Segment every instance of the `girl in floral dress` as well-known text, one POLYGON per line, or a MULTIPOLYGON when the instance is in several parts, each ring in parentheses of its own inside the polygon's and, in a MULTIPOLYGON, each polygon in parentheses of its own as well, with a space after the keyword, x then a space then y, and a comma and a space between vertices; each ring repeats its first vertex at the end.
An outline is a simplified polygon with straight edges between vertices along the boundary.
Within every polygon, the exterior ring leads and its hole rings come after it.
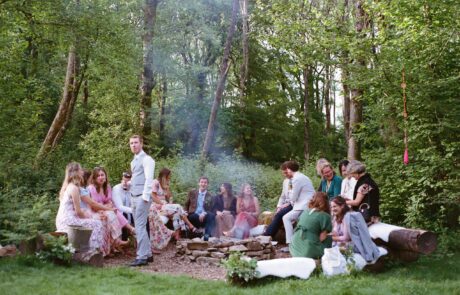
POLYGON ((160 170, 158 178, 153 180, 152 187, 152 203, 149 214, 149 231, 152 251, 159 254, 159 250, 165 248, 173 236, 177 241, 179 239, 181 230, 186 230, 186 227, 193 228, 193 226, 188 219, 186 214, 181 205, 173 203, 170 188, 170 184, 171 170, 164 168, 160 170), (174 230, 169 229, 165 225, 171 218, 174 230))
POLYGON ((92 231, 89 243, 91 247, 101 249, 103 244, 104 229, 101 221, 92 219, 80 208, 80 192, 79 188, 82 182, 83 171, 79 163, 74 162, 67 164, 65 176, 59 197, 60 203, 56 220, 56 225, 57 231, 68 233, 70 225, 74 225, 86 227, 92 229, 92 231))

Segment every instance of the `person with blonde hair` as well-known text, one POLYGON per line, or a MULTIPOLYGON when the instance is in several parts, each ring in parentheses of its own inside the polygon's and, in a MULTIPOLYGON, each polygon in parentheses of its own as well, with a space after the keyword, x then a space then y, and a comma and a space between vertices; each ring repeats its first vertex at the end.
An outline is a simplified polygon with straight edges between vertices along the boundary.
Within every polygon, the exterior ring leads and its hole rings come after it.
POLYGON ((250 185, 246 183, 242 186, 241 191, 237 199, 237 214, 234 226, 230 231, 222 233, 226 236, 235 237, 241 239, 249 238, 250 229, 258 225, 258 216, 260 211, 258 199, 254 195, 250 185))
POLYGON ((56 219, 56 227, 58 232, 69 232, 69 226, 74 225, 93 229, 92 231, 89 243, 90 247, 100 249, 103 244, 104 230, 101 221, 92 219, 82 210, 80 206, 81 202, 80 197, 80 187, 83 180, 83 170, 80 164, 75 162, 72 162, 67 165, 64 180, 60 190, 59 199, 60 203, 56 219))

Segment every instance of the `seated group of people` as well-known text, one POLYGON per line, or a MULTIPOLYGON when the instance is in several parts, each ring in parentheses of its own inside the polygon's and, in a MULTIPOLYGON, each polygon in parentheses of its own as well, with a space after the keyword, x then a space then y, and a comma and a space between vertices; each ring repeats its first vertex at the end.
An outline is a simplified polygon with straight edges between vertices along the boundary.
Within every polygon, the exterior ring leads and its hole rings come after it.
POLYGON ((351 211, 358 211, 365 205, 369 213, 369 220, 364 220, 358 212, 358 218, 353 217, 351 222, 361 223, 365 226, 353 224, 353 228, 359 228, 361 235, 370 240, 366 225, 379 222, 380 215, 379 210, 379 188, 366 171, 365 167, 361 162, 344 160, 340 162, 339 167, 342 177, 336 175, 331 164, 326 159, 320 159, 317 163, 317 170, 322 179, 319 189, 315 192, 309 178, 298 171, 300 166, 294 161, 288 161, 282 164, 281 169, 285 178, 281 195, 272 221, 263 235, 275 236, 282 222, 285 229, 287 247, 283 248, 282 252, 290 252, 293 257, 306 257, 318 259, 323 255, 324 249, 333 246, 348 248, 352 243, 352 236, 349 232, 351 211), (293 228, 293 222, 297 222, 297 227, 293 228))
MULTIPOLYGON (((258 201, 249 184, 244 184, 236 198, 230 183, 221 184, 219 194, 212 196, 208 189, 209 181, 207 177, 200 177, 197 189, 191 190, 183 207, 173 202, 170 186, 171 172, 168 168, 161 169, 157 179, 153 179, 154 160, 142 150, 142 138, 134 134, 130 139, 130 146, 134 156, 131 166, 131 172, 124 172, 120 183, 112 189, 109 183, 106 169, 97 166, 91 172, 83 169, 80 164, 74 162, 67 165, 65 178, 59 196, 60 204, 56 220, 57 231, 67 232, 70 225, 79 225, 93 229, 90 241, 90 247, 99 248, 105 256, 127 245, 128 241, 122 235, 124 229, 137 239, 137 256, 132 266, 144 265, 153 260, 152 254, 165 247, 172 238, 179 239, 181 232, 195 232, 199 228, 204 228, 204 238, 226 236, 243 239, 249 237, 251 228, 257 226, 260 210, 258 201)), ((282 192, 272 221, 262 235, 275 236, 282 223, 285 230, 287 247, 283 249, 295 256, 318 258, 322 255, 324 248, 330 246, 332 242, 343 246, 351 241, 346 224, 348 210, 358 210, 365 203, 371 216, 370 223, 379 221, 379 189, 365 169, 364 165, 358 161, 342 161, 339 165, 339 170, 343 178, 335 174, 332 165, 324 159, 320 159, 317 164, 317 169, 322 177, 319 191, 315 192, 311 180, 299 171, 299 164, 294 161, 287 161, 280 166, 284 178, 282 192), (294 231, 294 221, 298 223, 294 231)))

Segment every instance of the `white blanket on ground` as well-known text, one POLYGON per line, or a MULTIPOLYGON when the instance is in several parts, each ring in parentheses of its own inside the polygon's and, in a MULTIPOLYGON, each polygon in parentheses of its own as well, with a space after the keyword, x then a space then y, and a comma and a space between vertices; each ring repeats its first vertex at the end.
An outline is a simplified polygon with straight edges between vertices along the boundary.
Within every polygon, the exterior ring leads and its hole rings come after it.
POLYGON ((380 222, 379 222, 368 227, 369 231, 369 233, 372 239, 376 239, 378 238, 384 241, 384 242, 388 242, 389 240, 389 236, 392 231, 397 230, 403 229, 405 228, 393 225, 380 222))
POLYGON ((309 258, 293 257, 295 258, 283 258, 279 259, 267 260, 258 261, 256 270, 259 272, 258 277, 261 278, 270 275, 285 278, 290 276, 294 276, 303 279, 308 279, 309 277, 316 267, 315 261, 313 259, 309 258))
MULTIPOLYGON (((279 259, 267 260, 258 261, 256 270, 259 272, 258 279, 270 275, 283 278, 293 276, 297 277, 301 279, 308 279, 313 271, 315 270, 316 266, 315 260, 308 258, 295 257, 291 258, 283 258, 279 259)), ((387 250, 381 247, 378 247, 380 254, 378 258, 371 262, 367 263, 365 259, 359 254, 354 253, 353 258, 356 269, 361 270, 368 264, 374 264, 380 257, 388 254, 387 250)))

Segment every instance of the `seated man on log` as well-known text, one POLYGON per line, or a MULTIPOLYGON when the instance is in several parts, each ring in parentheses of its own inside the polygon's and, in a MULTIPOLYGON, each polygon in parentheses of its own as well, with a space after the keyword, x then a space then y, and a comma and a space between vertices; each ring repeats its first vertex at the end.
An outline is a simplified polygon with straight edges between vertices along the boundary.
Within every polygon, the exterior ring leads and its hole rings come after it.
MULTIPOLYGON (((197 191, 196 189, 192 190, 188 193, 188 197, 184 207, 184 210, 188 212, 188 220, 197 228, 201 227, 205 227, 205 240, 211 236, 214 229, 215 223, 215 215, 211 212, 212 206, 212 196, 207 190, 209 182, 207 177, 202 176, 199 180, 199 188, 197 191)), ((194 231, 194 228, 190 230, 194 231)))
MULTIPOLYGON (((286 243, 290 244, 293 233, 293 227, 292 222, 297 220, 301 213, 307 208, 307 204, 315 193, 311 180, 305 175, 298 171, 300 167, 298 163, 294 161, 287 161, 282 164, 280 168, 286 179, 283 182, 283 189, 277 206, 276 213, 272 221, 264 233, 265 235, 274 237, 279 229, 282 220, 285 229, 286 239, 286 243)), ((287 253, 289 252, 289 245, 281 250, 287 253)))

